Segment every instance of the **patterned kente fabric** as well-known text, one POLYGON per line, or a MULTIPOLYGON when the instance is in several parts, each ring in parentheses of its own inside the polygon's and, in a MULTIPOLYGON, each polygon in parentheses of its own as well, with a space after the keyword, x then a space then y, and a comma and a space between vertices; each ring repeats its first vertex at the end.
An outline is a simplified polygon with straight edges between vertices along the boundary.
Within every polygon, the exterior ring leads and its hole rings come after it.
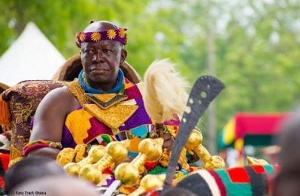
POLYGON ((61 81, 43 80, 31 80, 29 81, 24 81, 8 89, 2 93, 3 99, 9 103, 10 118, 11 126, 11 136, 10 161, 23 155, 23 147, 28 143, 30 135, 31 127, 31 120, 35 113, 36 109, 40 102, 47 93, 52 90, 56 88, 61 87, 65 84, 61 81))
POLYGON ((185 177, 177 183, 176 187, 184 188, 191 191, 197 195, 206 196, 259 196, 268 195, 272 193, 272 182, 275 174, 278 173, 279 168, 277 166, 267 165, 258 165, 254 166, 235 167, 226 169, 222 169, 200 170, 196 172, 192 173, 185 177))
POLYGON ((137 152, 138 142, 143 138, 149 137, 149 133, 153 130, 153 124, 145 109, 141 93, 137 86, 125 78, 124 83, 124 89, 123 94, 127 96, 127 98, 119 103, 107 109, 102 109, 87 99, 86 96, 81 96, 84 92, 78 80, 74 80, 69 86, 70 91, 74 94, 82 105, 76 110, 72 112, 67 116, 61 142, 63 147, 70 147, 74 148, 77 144, 88 144, 97 140, 98 143, 103 144, 103 135, 108 135, 113 136, 111 140, 116 140, 120 141, 126 139, 132 139, 129 148, 129 156, 135 156, 137 152))

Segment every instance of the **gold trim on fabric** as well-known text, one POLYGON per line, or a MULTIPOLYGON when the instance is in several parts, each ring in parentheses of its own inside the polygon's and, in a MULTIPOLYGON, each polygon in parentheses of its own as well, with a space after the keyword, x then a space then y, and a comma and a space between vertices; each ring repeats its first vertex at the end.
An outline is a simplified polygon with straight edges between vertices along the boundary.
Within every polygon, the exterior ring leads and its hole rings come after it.
POLYGON ((14 145, 11 145, 10 148, 10 159, 11 161, 10 162, 17 158, 22 157, 22 155, 23 153, 18 150, 14 145))
POLYGON ((76 77, 74 80, 70 82, 66 82, 66 85, 69 89, 72 94, 76 97, 80 104, 81 105, 85 104, 86 102, 87 104, 87 99, 85 95, 85 91, 84 90, 81 86, 78 79, 76 77))
POLYGON ((113 99, 117 94, 113 93, 109 93, 111 94, 93 94, 93 96, 99 100, 104 101, 102 102, 107 102, 113 99))
POLYGON ((118 129, 129 117, 133 115, 136 110, 138 109, 138 105, 116 105, 104 110, 100 108, 95 104, 85 104, 84 103, 83 108, 100 121, 112 129, 114 134, 118 134, 114 132, 114 130, 118 130, 118 129))
POLYGON ((10 168, 12 166, 16 163, 22 160, 24 158, 22 157, 18 157, 9 161, 8 168, 10 168))

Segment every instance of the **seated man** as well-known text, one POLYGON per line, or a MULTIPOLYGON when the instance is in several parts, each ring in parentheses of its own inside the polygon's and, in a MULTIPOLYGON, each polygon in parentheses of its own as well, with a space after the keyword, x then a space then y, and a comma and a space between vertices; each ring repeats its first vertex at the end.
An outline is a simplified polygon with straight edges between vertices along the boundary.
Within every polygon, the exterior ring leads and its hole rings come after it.
MULTIPOLYGON (((83 32, 78 33, 77 38, 77 44, 80 48, 81 58, 83 69, 80 73, 77 79, 60 88, 55 89, 48 93, 38 106, 35 116, 29 143, 24 147, 24 155, 27 156, 43 155, 55 158, 61 149, 68 147, 74 147, 79 144, 90 144, 96 142, 102 144, 111 140, 137 139, 147 137, 152 128, 151 120, 146 112, 141 94, 137 86, 125 78, 120 66, 126 59, 127 53, 123 46, 126 44, 126 29, 119 28, 107 21, 90 22, 83 32)), ((132 153, 137 147, 133 146, 132 153)))

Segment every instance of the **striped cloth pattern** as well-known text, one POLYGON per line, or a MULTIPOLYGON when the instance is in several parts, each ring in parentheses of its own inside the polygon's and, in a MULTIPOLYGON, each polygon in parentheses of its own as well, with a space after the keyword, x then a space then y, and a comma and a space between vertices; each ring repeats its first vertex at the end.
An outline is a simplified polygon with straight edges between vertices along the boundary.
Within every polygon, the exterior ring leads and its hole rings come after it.
POLYGON ((176 187, 184 188, 189 190, 198 195, 205 196, 261 196, 265 195, 270 194, 272 189, 271 184, 271 180, 272 176, 277 172, 276 167, 269 165, 257 165, 255 166, 250 166, 238 167, 223 169, 205 170, 201 170, 192 173, 187 176, 181 180, 177 183, 176 187))

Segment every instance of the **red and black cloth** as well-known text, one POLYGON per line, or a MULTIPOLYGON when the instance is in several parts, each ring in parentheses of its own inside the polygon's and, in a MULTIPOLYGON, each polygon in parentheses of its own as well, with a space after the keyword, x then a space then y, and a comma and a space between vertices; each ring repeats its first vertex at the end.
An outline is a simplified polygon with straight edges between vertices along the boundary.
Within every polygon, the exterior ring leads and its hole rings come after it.
POLYGON ((9 158, 9 154, 0 154, 0 195, 3 195, 4 185, 4 180, 5 172, 7 171, 8 167, 9 158))
POLYGON ((176 187, 184 188, 189 190, 198 195, 205 196, 212 196, 216 195, 225 196, 238 196, 242 195, 247 196, 251 196, 266 195, 272 193, 272 179, 276 172, 276 168, 271 165, 259 165, 253 166, 237 167, 225 169, 201 170, 186 177, 179 182, 176 187))

